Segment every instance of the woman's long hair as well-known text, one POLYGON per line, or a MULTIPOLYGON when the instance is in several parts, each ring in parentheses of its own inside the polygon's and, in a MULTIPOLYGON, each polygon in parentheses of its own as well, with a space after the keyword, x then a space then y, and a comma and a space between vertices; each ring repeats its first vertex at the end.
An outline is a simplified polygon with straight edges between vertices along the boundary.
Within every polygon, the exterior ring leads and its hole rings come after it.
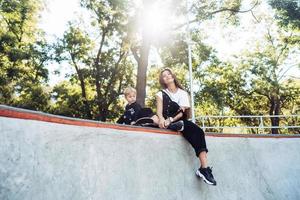
POLYGON ((167 86, 164 82, 163 77, 162 73, 163 75, 163 72, 168 71, 172 76, 174 80, 175 86, 183 90, 185 89, 181 86, 181 85, 176 77, 176 76, 172 71, 170 68, 165 68, 160 72, 159 81, 159 82, 163 89, 166 89, 167 87, 167 86))

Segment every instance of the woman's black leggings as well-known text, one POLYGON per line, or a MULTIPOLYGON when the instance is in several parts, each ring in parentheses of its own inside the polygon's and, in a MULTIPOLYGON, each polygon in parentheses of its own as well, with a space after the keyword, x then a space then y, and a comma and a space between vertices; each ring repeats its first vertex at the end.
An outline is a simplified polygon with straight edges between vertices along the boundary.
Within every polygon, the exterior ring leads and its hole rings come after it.
POLYGON ((195 151, 197 158, 201 152, 204 151, 208 152, 206 145, 205 137, 204 132, 201 128, 194 123, 190 121, 186 120, 182 120, 184 121, 184 129, 182 132, 183 135, 186 140, 191 144, 195 151))

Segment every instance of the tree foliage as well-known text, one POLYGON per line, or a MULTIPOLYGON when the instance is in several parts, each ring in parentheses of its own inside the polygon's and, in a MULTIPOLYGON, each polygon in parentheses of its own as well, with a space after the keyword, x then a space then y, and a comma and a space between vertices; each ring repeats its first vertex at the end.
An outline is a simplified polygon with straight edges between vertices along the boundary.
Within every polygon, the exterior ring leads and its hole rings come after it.
MULTIPOLYGON (((287 109, 289 102, 293 102, 298 101, 300 93, 299 87, 295 87, 294 81, 290 79, 284 79, 284 72, 288 66, 285 66, 285 62, 290 54, 292 49, 292 45, 286 42, 291 35, 286 36, 280 31, 278 32, 269 30, 264 44, 257 44, 256 48, 252 51, 246 51, 238 56, 236 63, 221 62, 217 59, 211 61, 209 65, 203 69, 199 76, 203 85, 203 89, 199 92, 197 97, 203 101, 212 99, 219 109, 227 107, 239 115, 281 115, 290 113, 283 113, 283 109, 287 109)), ((280 122, 280 118, 272 116, 269 120, 269 126, 278 126, 280 122)), ((244 117, 243 122, 249 125, 253 125, 258 126, 260 122, 244 117)), ((279 129, 272 129, 272 134, 277 134, 279 129)))
POLYGON ((5 104, 38 110, 43 110, 47 109, 50 97, 49 92, 43 85, 48 80, 48 72, 45 66, 46 62, 50 59, 50 55, 48 53, 49 47, 44 40, 42 33, 36 26, 39 12, 42 9, 40 0, 2 0, 0 3, 0 23, 1 27, 0 32, 0 102, 5 104))
POLYGON ((276 15, 276 19, 279 21, 280 25, 285 26, 289 26, 295 29, 300 29, 300 6, 299 1, 293 0, 277 1, 279 0, 269 0, 270 5, 277 11, 276 15))
MULTIPOLYGON (((125 87, 132 84, 133 66, 128 57, 128 48, 124 25, 126 21, 126 2, 122 1, 106 0, 102 1, 92 0, 81 0, 81 6, 90 11, 92 24, 92 34, 85 31, 78 25, 71 23, 68 29, 61 40, 57 45, 57 54, 59 59, 68 61, 70 66, 74 68, 75 73, 71 76, 73 80, 74 84, 78 84, 81 90, 80 94, 79 103, 85 106, 77 106, 78 110, 82 113, 80 117, 105 121, 115 115, 116 110, 111 110, 111 107, 118 107, 118 99, 125 87), (99 35, 100 39, 94 38, 93 35, 99 35)), ((67 96, 64 101, 71 101, 75 97, 67 96)), ((64 89, 59 92, 57 98, 62 98, 64 89)), ((60 100, 55 103, 62 103, 60 100)))

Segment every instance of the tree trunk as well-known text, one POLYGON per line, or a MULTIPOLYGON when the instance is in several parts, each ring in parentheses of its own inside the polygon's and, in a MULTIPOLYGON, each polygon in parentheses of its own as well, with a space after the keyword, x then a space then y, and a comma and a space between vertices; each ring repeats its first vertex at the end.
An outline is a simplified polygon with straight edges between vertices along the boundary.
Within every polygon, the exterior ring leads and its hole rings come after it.
POLYGON ((146 89, 147 71, 148 63, 148 59, 150 47, 150 41, 148 40, 144 37, 144 40, 140 50, 140 58, 136 61, 138 62, 137 81, 136 85, 137 95, 137 103, 139 103, 143 108, 145 105, 146 89))
POLYGON ((85 106, 85 112, 86 116, 88 119, 92 119, 92 115, 91 113, 90 106, 87 99, 85 83, 83 77, 80 76, 79 78, 81 87, 82 93, 83 102, 85 106))
POLYGON ((96 102, 98 109, 98 115, 97 119, 100 119, 98 120, 103 121, 102 118, 103 118, 102 113, 101 97, 101 89, 99 75, 100 77, 99 69, 100 68, 96 67, 96 75, 95 79, 96 91, 97 95, 96 97, 97 101, 96 99, 97 104, 96 102))
POLYGON ((78 78, 80 82, 81 91, 81 95, 83 99, 83 101, 85 108, 84 115, 86 116, 83 116, 89 118, 87 119, 92 119, 92 115, 91 113, 90 106, 87 100, 86 90, 83 74, 82 75, 81 71, 77 65, 73 56, 71 54, 72 61, 76 70, 78 77, 78 78))
MULTIPOLYGON (((279 115, 280 111, 280 101, 278 97, 273 96, 269 99, 271 100, 270 104, 271 102, 271 108, 270 106, 269 114, 270 116, 275 115, 279 115)), ((270 118, 271 122, 271 125, 274 126, 279 126, 279 117, 272 117, 270 118)), ((279 129, 277 128, 272 128, 271 131, 272 134, 279 134, 279 129)))
POLYGON ((101 97, 102 97, 101 93, 100 76, 101 75, 100 68, 100 59, 102 54, 102 50, 106 36, 107 32, 105 29, 102 29, 102 36, 99 49, 98 50, 97 55, 94 62, 95 72, 95 76, 96 94, 97 92, 96 98, 96 102, 98 109, 98 114, 96 118, 96 119, 100 119, 98 120, 103 121, 102 119, 106 119, 105 116, 102 116, 102 110, 101 97))
POLYGON ((101 110, 99 118, 100 121, 105 122, 107 119, 108 109, 106 107, 108 106, 103 106, 103 110, 102 108, 101 110))

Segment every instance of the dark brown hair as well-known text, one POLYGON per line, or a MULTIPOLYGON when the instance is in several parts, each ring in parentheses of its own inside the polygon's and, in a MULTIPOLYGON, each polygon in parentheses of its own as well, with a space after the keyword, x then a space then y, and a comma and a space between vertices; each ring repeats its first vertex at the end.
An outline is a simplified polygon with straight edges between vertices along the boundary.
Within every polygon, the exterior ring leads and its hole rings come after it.
POLYGON ((172 76, 174 80, 175 86, 183 90, 185 89, 181 86, 181 85, 176 77, 176 76, 172 71, 170 68, 165 68, 160 72, 159 81, 159 82, 163 89, 166 89, 167 87, 167 86, 164 82, 162 74, 164 74, 162 73, 166 71, 170 72, 170 73, 172 76))

